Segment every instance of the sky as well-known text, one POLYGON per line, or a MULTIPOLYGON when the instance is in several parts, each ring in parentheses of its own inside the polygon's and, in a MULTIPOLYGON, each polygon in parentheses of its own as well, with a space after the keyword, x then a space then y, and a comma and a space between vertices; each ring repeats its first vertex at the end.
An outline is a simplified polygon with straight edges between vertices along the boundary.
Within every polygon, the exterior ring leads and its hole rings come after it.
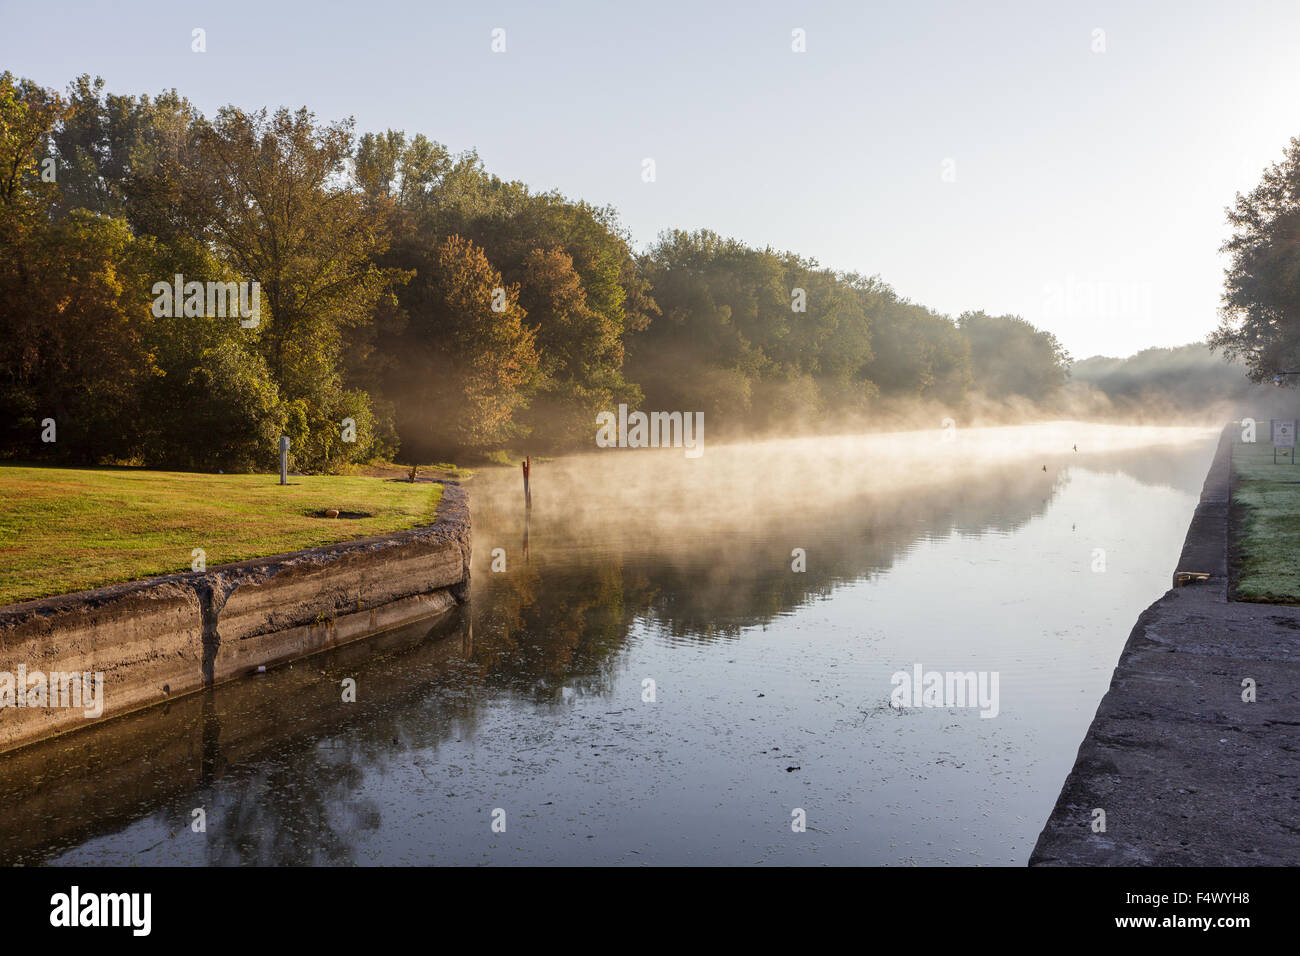
POLYGON ((1215 328, 1225 262, 1218 250, 1229 233, 1224 211, 1300 133, 1300 2, 1289 0, 1142 2, 725 2, 661 0, 652 3, 202 2, 31 3, 0 0, 0 68, 61 90, 79 73, 102 76, 113 93, 153 93, 174 87, 209 116, 223 105, 308 107, 323 121, 354 116, 358 133, 393 128, 422 133, 456 151, 475 148, 491 173, 616 209, 639 251, 665 230, 706 228, 757 246, 793 251, 833 269, 880 276, 902 296, 953 316, 967 310, 1017 314, 1055 334, 1076 358, 1196 342, 1215 328), (203 29, 206 52, 192 51, 194 29, 203 29))

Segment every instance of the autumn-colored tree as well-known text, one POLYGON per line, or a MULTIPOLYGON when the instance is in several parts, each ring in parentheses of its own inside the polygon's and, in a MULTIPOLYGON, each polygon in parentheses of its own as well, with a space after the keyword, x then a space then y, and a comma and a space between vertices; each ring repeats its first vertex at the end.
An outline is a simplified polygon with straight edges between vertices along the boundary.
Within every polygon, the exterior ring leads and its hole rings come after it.
MULTIPOLYGON (((647 325, 656 309, 613 210, 593 207, 552 193, 534 194, 521 183, 505 182, 488 174, 473 152, 452 157, 441 144, 391 131, 363 136, 357 151, 356 182, 379 208, 390 208, 395 240, 385 264, 412 270, 426 267, 425 250, 457 235, 482 248, 507 285, 515 286, 536 334, 541 370, 528 387, 530 408, 516 419, 536 447, 554 448, 590 440, 595 413, 621 401, 639 402, 641 391, 626 379, 623 366, 627 338, 647 325)), ((377 326, 355 336, 356 373, 378 393, 391 394, 392 369, 402 361, 400 352, 402 313, 381 311, 377 326)), ((405 396, 392 395, 400 406, 405 396)))
POLYGON ((624 358, 623 329, 609 315, 589 308, 583 283, 567 253, 557 248, 533 250, 525 256, 519 294, 530 324, 538 331, 539 375, 537 391, 524 418, 531 432, 541 432, 552 444, 560 442, 576 443, 591 440, 593 412, 614 407, 620 401, 636 400, 639 391, 627 384, 621 372, 624 358))
MULTIPOLYGON (((492 176, 473 151, 457 155, 424 136, 390 130, 354 141, 351 121, 322 125, 306 109, 251 112, 227 106, 208 121, 174 90, 153 97, 112 95, 86 74, 73 81, 66 99, 7 73, 0 77, 0 401, 0 454, 49 454, 206 468, 264 468, 281 432, 291 436, 295 466, 319 471, 393 451, 392 415, 411 460, 507 448, 556 449, 590 441, 595 414, 622 401, 662 410, 704 411, 714 435, 869 410, 877 397, 960 403, 971 388, 1041 399, 1061 382, 1065 357, 1053 338, 1018 318, 967 314, 958 322, 899 297, 880 280, 834 272, 796 254, 752 247, 707 231, 665 233, 647 255, 636 256, 615 211, 492 176), (260 283, 260 325, 249 330, 228 319, 154 315, 149 308, 154 283, 186 280, 260 283), (32 447, 37 423, 47 416, 59 420, 58 446, 32 447), (355 421, 356 442, 343 440, 343 419, 355 421)), ((1224 325, 1214 343, 1247 357, 1256 378, 1300 362, 1300 300, 1296 298, 1300 141, 1237 208, 1224 325)))
POLYGON ((539 373, 534 332, 524 324, 525 312, 518 302, 518 287, 506 285, 481 249, 468 240, 453 236, 433 247, 418 264, 416 277, 401 296, 408 320, 400 345, 404 359, 394 380, 399 397, 398 423, 416 456, 463 453, 467 449, 489 449, 521 436, 522 428, 514 415, 524 405, 526 392, 539 373))

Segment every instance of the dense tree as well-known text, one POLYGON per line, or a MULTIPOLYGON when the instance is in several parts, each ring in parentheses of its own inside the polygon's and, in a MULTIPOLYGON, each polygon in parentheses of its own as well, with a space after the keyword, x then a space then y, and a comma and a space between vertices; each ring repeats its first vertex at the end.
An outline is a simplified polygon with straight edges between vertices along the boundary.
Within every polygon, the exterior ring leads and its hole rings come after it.
POLYGON ((180 185, 192 226, 245 281, 259 280, 266 307, 261 320, 269 322, 261 340, 266 362, 290 408, 290 429, 302 466, 321 467, 363 455, 374 441, 358 419, 358 441, 352 445, 333 439, 348 411, 356 412, 356 395, 348 397, 341 372, 346 330, 368 322, 375 307, 405 275, 374 264, 388 244, 381 219, 344 180, 345 164, 353 148, 350 122, 319 126, 307 110, 247 113, 230 107, 221 110, 213 124, 200 123, 197 170, 180 185))
POLYGON ((150 308, 154 281, 179 272, 229 279, 207 249, 192 240, 171 244, 132 231, 125 219, 108 214, 120 210, 126 178, 99 175, 106 152, 77 153, 67 144, 95 137, 66 135, 67 125, 79 121, 83 133, 94 121, 85 117, 96 101, 89 84, 76 85, 67 107, 50 93, 0 77, 0 145, 5 169, 15 171, 4 193, 0 219, 6 253, 0 264, 0 447, 5 453, 89 463, 107 460, 233 468, 270 463, 268 435, 277 431, 282 418, 276 388, 257 359, 255 332, 240 330, 236 322, 154 317, 150 308), (55 442, 41 441, 44 420, 53 418, 55 442), (46 158, 56 159, 49 179, 40 174, 46 158))
POLYGON ((0 407, 8 442, 32 455, 43 454, 89 463, 106 456, 130 457, 139 446, 141 423, 135 396, 155 370, 143 342, 141 321, 147 288, 136 258, 135 240, 124 222, 80 212, 66 220, 24 233, 23 241, 8 247, 7 265, 0 267, 0 407), (41 423, 51 418, 55 424, 55 442, 41 441, 41 423))
POLYGON ((60 213, 83 209, 127 219, 137 232, 172 238, 182 231, 179 187, 183 165, 193 167, 194 132, 200 114, 173 89, 154 98, 105 94, 103 80, 82 75, 69 86, 68 112, 53 134, 61 198, 60 213))
POLYGON ((1171 413, 1207 410, 1212 414, 1240 415, 1243 408, 1262 420, 1276 404, 1278 418, 1293 414, 1293 398, 1287 393, 1279 393, 1269 385, 1252 384, 1240 366, 1211 351, 1205 343, 1193 343, 1181 347, 1146 349, 1126 358, 1096 356, 1074 363, 1071 369, 1071 384, 1097 389, 1118 412, 1136 418, 1167 418, 1171 413))
MULTIPOLYGON (((150 309, 134 321, 142 324, 144 344, 158 373, 146 381, 138 394, 143 437, 138 457, 153 464, 204 470, 242 471, 275 467, 279 436, 285 434, 289 411, 259 349, 262 327, 244 328, 233 315, 223 318, 155 317, 150 309)), ((137 240, 144 248, 140 270, 143 276, 199 275, 229 282, 236 276, 203 244, 179 239, 171 243, 137 240)))
POLYGON ((754 249, 706 230, 693 233, 677 231, 664 234, 642 263, 663 316, 633 343, 630 373, 645 386, 651 406, 701 410, 724 430, 763 429, 824 417, 832 423, 846 411, 864 411, 879 391, 868 373, 874 359, 874 325, 894 299, 877 280, 836 274, 798 256, 754 249))
POLYGON ((0 259, 0 424, 7 449, 94 461, 98 456, 130 450, 134 436, 120 437, 132 429, 133 390, 150 370, 131 311, 145 299, 134 261, 133 237, 124 224, 85 213, 59 223, 51 219, 58 202, 57 167, 50 164, 53 132, 68 109, 58 96, 6 73, 0 76, 0 245, 6 252, 0 259), (53 442, 42 440, 47 420, 54 421, 53 442))
POLYGON ((19 80, 7 71, 0 75, 0 208, 3 212, 0 227, 6 230, 3 237, 7 242, 21 238, 21 230, 28 229, 47 216, 51 208, 58 200, 58 190, 49 174, 42 175, 49 167, 44 161, 51 156, 51 139, 57 123, 66 115, 67 107, 58 95, 46 90, 27 80, 19 80))
POLYGON ((1051 333, 1040 330, 1016 315, 990 316, 982 312, 967 312, 958 317, 958 327, 969 344, 975 387, 986 394, 1002 397, 1018 396, 1034 401, 1043 401, 1058 392, 1069 378, 1070 356, 1051 333))
POLYGON ((873 340, 874 358, 865 371, 869 378, 878 384, 883 394, 913 399, 922 398, 950 402, 959 400, 971 386, 969 345, 949 319, 922 306, 899 299, 890 294, 883 301, 875 323, 873 340))
MULTIPOLYGON (((1234 232, 1221 249, 1229 255, 1220 327, 1210 338, 1210 346, 1242 359, 1253 382, 1270 380, 1278 371, 1300 369, 1300 136, 1289 143, 1282 161, 1266 169, 1260 182, 1249 194, 1239 195, 1227 215, 1234 232)), ((1295 385, 1294 376, 1286 378, 1287 384, 1295 385)))

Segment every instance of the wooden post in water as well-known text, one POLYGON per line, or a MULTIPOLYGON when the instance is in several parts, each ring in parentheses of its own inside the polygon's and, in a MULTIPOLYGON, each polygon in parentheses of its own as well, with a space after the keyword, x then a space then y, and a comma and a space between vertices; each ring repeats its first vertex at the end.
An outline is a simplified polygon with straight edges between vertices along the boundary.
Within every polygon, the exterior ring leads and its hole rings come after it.
POLYGON ((530 550, 529 545, 530 535, 531 505, 530 474, 531 458, 529 455, 522 464, 526 507, 525 514, 525 524, 523 542, 523 550, 526 563, 530 562, 530 550))
POLYGON ((525 513, 525 524, 523 536, 523 552, 526 563, 530 563, 530 535, 531 509, 529 506, 525 513))

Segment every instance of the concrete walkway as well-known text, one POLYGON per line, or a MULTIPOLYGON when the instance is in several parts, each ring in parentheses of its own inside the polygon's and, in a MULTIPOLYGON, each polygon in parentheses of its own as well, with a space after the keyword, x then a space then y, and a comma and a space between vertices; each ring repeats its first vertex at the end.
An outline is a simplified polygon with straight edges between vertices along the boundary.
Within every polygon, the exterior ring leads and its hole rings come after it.
POLYGON ((1030 858, 1029 865, 1300 865, 1300 608, 1227 601, 1227 542, 1233 436, 1230 427, 1223 432, 1176 570, 1210 572, 1210 580, 1172 589, 1139 616, 1056 804, 1030 858), (1244 677, 1255 680, 1257 701, 1242 701, 1244 677), (1105 810, 1105 832, 1093 832, 1094 809, 1105 810))

